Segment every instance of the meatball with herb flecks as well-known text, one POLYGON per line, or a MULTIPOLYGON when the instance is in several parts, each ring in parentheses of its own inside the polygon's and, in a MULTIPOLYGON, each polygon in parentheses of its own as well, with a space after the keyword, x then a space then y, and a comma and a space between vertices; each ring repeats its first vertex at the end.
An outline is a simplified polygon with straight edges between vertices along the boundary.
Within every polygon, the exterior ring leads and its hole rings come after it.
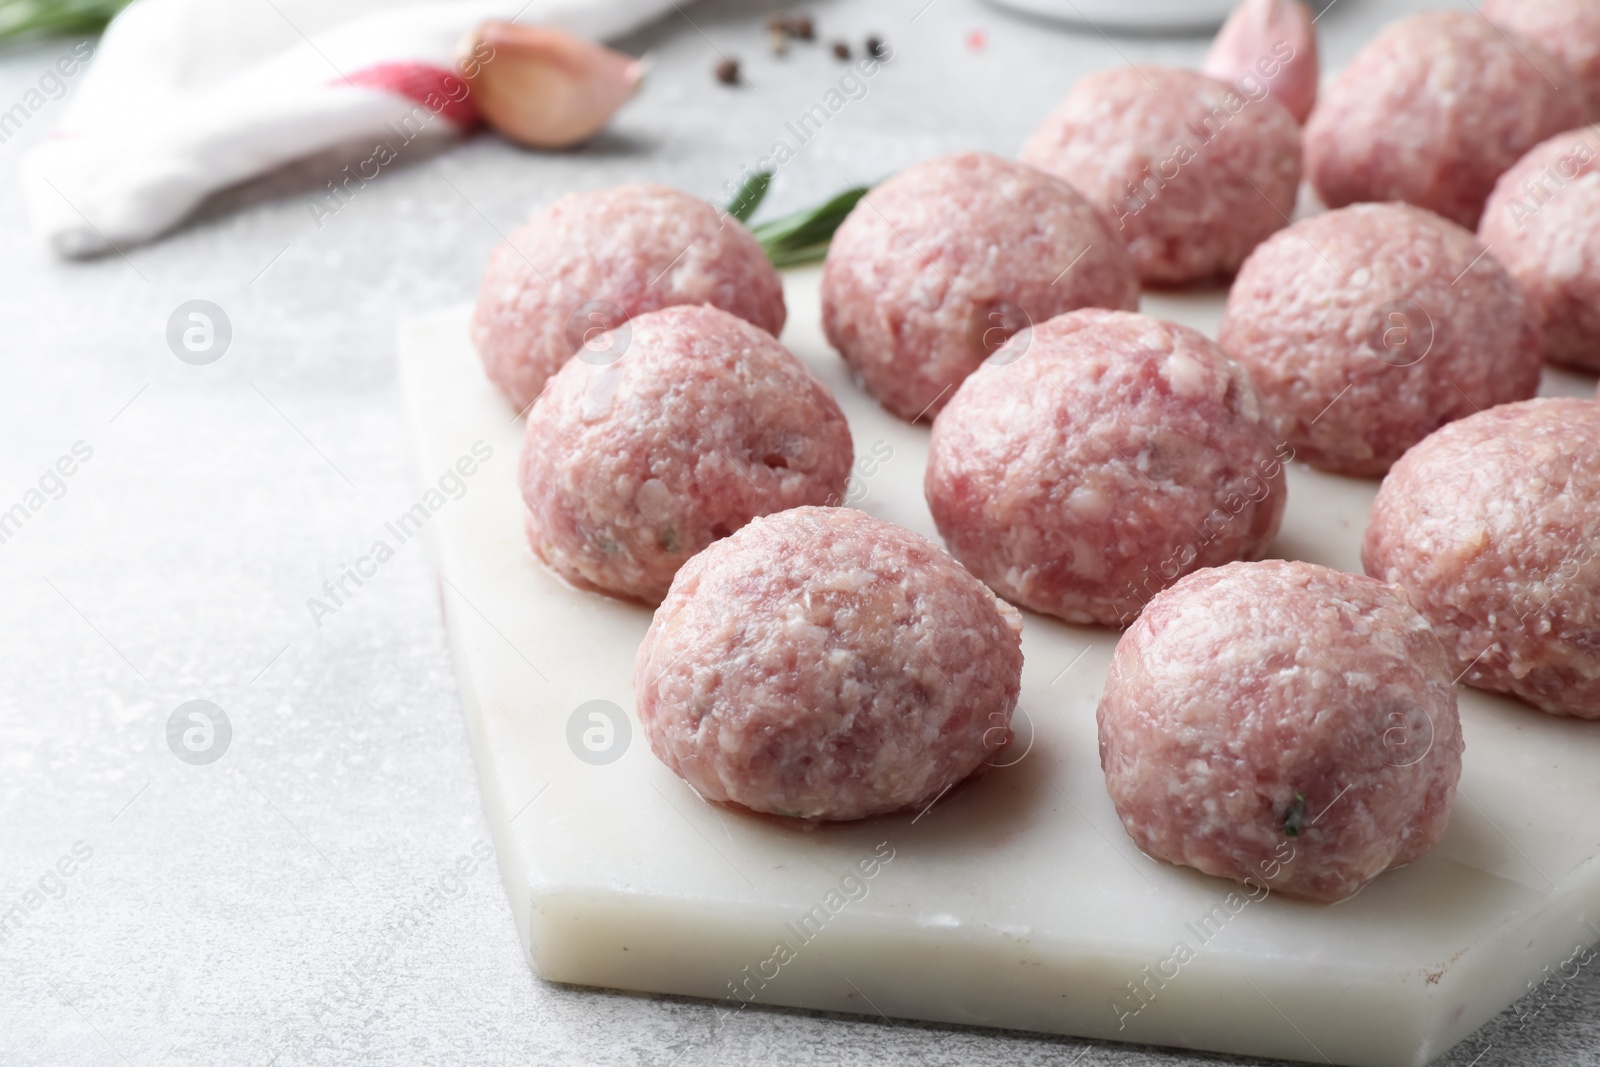
POLYGON ((1443 424, 1488 406, 1532 397, 1539 385, 1541 361, 1535 328, 1516 280, 1471 232, 1431 212, 1403 204, 1361 204, 1316 216, 1264 243, 1245 263, 1230 294, 1217 338, 1227 353, 1247 367, 1298 458, 1327 471, 1361 477, 1379 477, 1408 449, 1443 424))
POLYGON ((1511 694, 1551 714, 1600 719, 1600 403, 1588 399, 1546 398, 1492 408, 1445 427, 1412 449, 1392 470, 1377 495, 1363 545, 1362 561, 1369 575, 1403 586, 1418 609, 1434 623, 1456 672, 1471 686, 1511 694))
POLYGON ((1545 360, 1593 372, 1600 371, 1600 125, 1561 133, 1537 147, 1503 175, 1490 198, 1479 228, 1479 237, 1521 285, 1538 333, 1545 360))
POLYGON ((1239 87, 1191 71, 1154 67, 1126 67, 1083 77, 1025 145, 1021 159, 1060 177, 1105 212, 1118 239, 1125 243, 1145 284, 1177 287, 1229 277, 1257 244, 1287 224, 1294 211, 1301 173, 1301 129, 1293 116, 1259 80, 1239 87))
POLYGON ((1324 204, 1336 208, 1359 202, 1400 200, 1434 211, 1466 227, 1475 227, 1496 180, 1534 145, 1563 130, 1585 124, 1588 114, 1587 98, 1571 70, 1537 44, 1492 23, 1474 11, 1430 11, 1393 23, 1368 45, 1327 85, 1306 127, 1305 158, 1307 174, 1324 204))
POLYGON ((754 237, 736 220, 686 193, 657 185, 638 184, 565 195, 518 228, 491 255, 472 320, 471 335, 489 378, 519 412, 538 396, 546 381, 581 349, 634 316, 670 306, 708 304, 736 315, 776 336, 782 331, 786 316, 781 281, 754 237))
POLYGON ((1463 743, 1451 670, 1437 636, 1396 586, 1305 562, 1266 561, 1198 571, 1156 597, 1117 645, 1098 709, 1101 764, 1113 803, 1131 839, 1150 856, 1295 897, 1330 903, 1350 896, 1384 871, 1422 857, 1443 837, 1460 773, 1463 743))
POLYGON ((1017 331, 1065 312, 1090 305, 1130 310, 1138 307, 1139 285, 1130 260, 1099 211, 1066 184, 1028 166, 979 153, 966 153, 918 164, 875 188, 856 206, 832 240, 822 280, 823 322, 828 339, 869 393, 887 410, 910 421, 935 415, 964 380, 1017 331))
POLYGON ((928 804, 987 763, 1011 739, 1010 720, 1020 692, 1022 618, 928 539, 854 509, 807 507, 760 518, 692 559, 678 574, 636 655, 635 688, 639 721, 654 753, 705 798, 775 815, 814 821, 852 820, 928 804))
POLYGON ((1194 569, 1259 556, 1278 531, 1286 500, 1283 451, 1247 372, 1195 330, 1136 314, 1086 309, 1058 317, 1012 339, 991 364, 970 377, 935 422, 924 486, 930 510, 952 554, 1007 600, 1074 623, 1126 626, 1154 594, 1194 569))
POLYGON ((528 414, 520 472, 528 541, 534 553, 572 582, 655 604, 664 596, 677 569, 694 554, 759 515, 843 498, 853 457, 850 429, 831 393, 799 360, 769 334, 735 316, 708 306, 684 306, 644 314, 598 339, 596 347, 562 367, 528 414))

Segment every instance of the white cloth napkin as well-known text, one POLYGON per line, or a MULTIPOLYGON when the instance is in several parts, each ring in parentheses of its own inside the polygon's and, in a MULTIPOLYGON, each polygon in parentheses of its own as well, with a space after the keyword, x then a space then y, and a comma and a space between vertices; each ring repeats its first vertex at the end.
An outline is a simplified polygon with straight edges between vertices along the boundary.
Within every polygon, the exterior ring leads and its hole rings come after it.
POLYGON ((92 256, 155 237, 182 221, 205 195, 336 145, 403 132, 425 136, 451 135, 476 122, 476 110, 452 73, 455 50, 462 36, 486 17, 557 27, 596 40, 616 37, 675 7, 673 0, 438 0, 424 3, 389 0, 137 0, 109 25, 77 95, 51 139, 33 148, 22 161, 19 177, 33 227, 60 255, 92 256))

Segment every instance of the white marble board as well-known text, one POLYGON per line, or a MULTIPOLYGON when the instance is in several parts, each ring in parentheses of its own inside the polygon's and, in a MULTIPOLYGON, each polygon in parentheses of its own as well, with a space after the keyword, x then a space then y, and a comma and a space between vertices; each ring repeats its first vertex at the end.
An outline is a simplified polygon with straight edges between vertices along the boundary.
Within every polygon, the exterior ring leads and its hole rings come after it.
MULTIPOLYGON (((1027 615, 1018 728, 1027 754, 949 793, 927 811, 807 832, 707 805, 653 757, 632 720, 632 658, 651 618, 648 609, 569 588, 540 567, 524 544, 515 478, 521 425, 484 378, 467 338, 465 308, 409 323, 401 337, 402 383, 419 474, 423 503, 484 800, 521 938, 537 972, 550 981, 716 998, 727 1008, 719 1025, 736 1026, 743 1001, 1040 1031, 1365 1067, 1425 1065, 1526 992, 1528 982, 1600 937, 1600 726, 1554 719, 1465 688, 1460 702, 1467 746, 1460 792, 1446 839, 1427 859, 1382 877, 1355 898, 1334 907, 1240 896, 1235 885, 1148 859, 1125 836, 1106 794, 1097 758, 1094 708, 1116 635, 1027 615), (595 700, 623 709, 610 735, 590 714, 595 700)), ((816 269, 785 274, 790 316, 783 340, 830 384, 850 419, 859 458, 852 496, 862 509, 935 537, 921 491, 927 432, 885 415, 852 383, 820 334, 816 269)), ((1358 545, 1375 485, 1293 467, 1289 513, 1273 553, 1359 571, 1358 545)), ((1220 295, 1147 296, 1145 310, 1215 333, 1220 295)), ((1593 380, 1548 371, 1545 393, 1589 395, 1593 380)))

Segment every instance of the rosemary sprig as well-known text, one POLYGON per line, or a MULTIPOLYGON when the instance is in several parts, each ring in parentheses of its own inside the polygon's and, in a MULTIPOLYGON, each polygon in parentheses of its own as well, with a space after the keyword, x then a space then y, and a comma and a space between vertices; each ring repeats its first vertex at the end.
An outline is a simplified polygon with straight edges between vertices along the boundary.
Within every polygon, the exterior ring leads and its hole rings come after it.
POLYGON ((727 208, 727 213, 742 223, 748 222, 763 200, 769 188, 773 175, 772 171, 759 171, 752 174, 734 195, 727 208))
MULTIPOLYGON (((871 187, 856 187, 839 194, 821 205, 752 226, 751 231, 774 266, 781 268, 821 261, 825 257, 834 232, 871 187)), ((751 175, 735 194, 726 211, 741 222, 748 222, 764 199, 773 178, 771 171, 760 171, 751 175)))
POLYGON ((839 194, 823 204, 754 226, 752 231, 775 266, 782 267, 814 262, 822 259, 835 232, 870 187, 856 187, 839 194))
POLYGON ((826 257, 829 246, 826 242, 792 250, 767 248, 768 260, 779 269, 822 262, 826 257))
POLYGON ((99 31, 128 4, 131 0, 0 0, 0 41, 26 36, 67 35, 99 31))

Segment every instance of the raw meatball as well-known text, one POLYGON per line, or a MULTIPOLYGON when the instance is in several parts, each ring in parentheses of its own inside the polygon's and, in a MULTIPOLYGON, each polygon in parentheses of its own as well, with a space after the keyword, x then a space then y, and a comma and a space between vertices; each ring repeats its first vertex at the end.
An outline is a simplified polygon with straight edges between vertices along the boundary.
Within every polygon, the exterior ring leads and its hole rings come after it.
POLYGON ((1432 620, 1457 671, 1474 687, 1513 694, 1548 713, 1600 719, 1600 405, 1591 399, 1539 399, 1495 408, 1448 425, 1409 452, 1390 472, 1377 496, 1362 550, 1366 572, 1404 587, 1421 612, 1432 620))
POLYGON ((1131 252, 1143 281, 1155 285, 1181 285, 1229 276, 1258 243, 1288 223, 1295 206, 1301 174, 1301 131, 1292 114, 1257 79, 1248 83, 1256 92, 1248 96, 1233 86, 1190 71, 1145 67, 1093 73, 1081 79, 1025 146, 1021 158, 1066 180, 1107 213, 1131 252))
POLYGON ((520 474, 529 544, 538 556, 569 581, 652 603, 664 597, 676 571, 688 558, 762 514, 842 499, 854 453, 846 420, 830 392, 782 345, 757 327, 716 308, 682 306, 641 315, 605 339, 620 358, 603 366, 575 358, 558 372, 528 415, 520 474))
POLYGON ((1295 897, 1327 902, 1349 897, 1386 869, 1419 859, 1443 837, 1460 771, 1463 744, 1451 671, 1437 637, 1396 587, 1308 563, 1273 561, 1232 565, 1193 574, 1154 599, 1116 647, 1098 711, 1101 761, 1110 795, 1126 829, 1141 850, 1158 858, 1295 897))
POLYGON ((1578 79, 1584 89, 1591 119, 1600 119, 1600 6, 1592 0, 1484 0, 1480 7, 1481 13, 1492 22, 1529 38, 1565 63, 1578 79))
POLYGON ((815 820, 850 820, 927 804, 976 770, 1011 739, 1009 724, 1021 687, 1020 613, 1001 601, 930 541, 852 508, 801 508, 754 521, 685 565, 654 619, 636 658, 635 689, 640 724, 656 755, 705 797, 766 813, 815 820))
POLYGON ((1088 310, 1058 317, 1015 339, 964 385, 934 425, 924 489, 936 524, 955 557, 1009 601, 1071 622, 1126 626, 1153 594, 1194 569, 1261 555, 1279 528, 1286 500, 1282 455, 1249 376, 1210 341, 1193 330, 1136 314, 1088 310))
POLYGON ((709 304, 736 315, 778 336, 786 320, 780 279, 754 238, 737 221, 685 193, 655 185, 624 185, 615 188, 567 195, 522 226, 492 253, 472 322, 471 335, 491 380, 519 412, 536 398, 546 382, 578 349, 599 344, 606 332, 639 314, 675 305, 709 304))
POLYGON ((1467 227, 1475 227, 1486 200, 1498 177, 1538 142, 1586 122, 1587 106, 1581 87, 1567 67, 1536 44, 1468 12, 1434 10, 1393 23, 1357 55, 1325 90, 1306 128, 1306 168, 1323 203, 1336 208, 1356 202, 1400 200, 1433 210, 1467 227))
POLYGON ((1489 201, 1478 233, 1520 283, 1539 333, 1545 359, 1593 371, 1600 370, 1600 162, 1600 126, 1559 134, 1533 150, 1502 177, 1489 201))
POLYGON ((1536 332, 1516 282, 1470 232, 1429 212, 1402 204, 1357 205, 1311 218, 1267 241, 1245 264, 1231 292, 1218 337, 1223 349, 1249 369, 1297 457, 1328 471, 1358 476, 1381 476, 1400 455, 1439 426, 1484 407, 1533 396, 1538 386, 1541 366, 1536 332))
POLYGON ((866 388, 887 410, 911 421, 938 411, 964 379, 1015 332, 1031 324, 1086 305, 1136 309, 1140 290, 1134 268, 1102 216, 1069 186, 1030 167, 979 153, 965 153, 916 165, 874 189, 844 222, 833 239, 822 280, 823 323, 828 338, 866 388))

